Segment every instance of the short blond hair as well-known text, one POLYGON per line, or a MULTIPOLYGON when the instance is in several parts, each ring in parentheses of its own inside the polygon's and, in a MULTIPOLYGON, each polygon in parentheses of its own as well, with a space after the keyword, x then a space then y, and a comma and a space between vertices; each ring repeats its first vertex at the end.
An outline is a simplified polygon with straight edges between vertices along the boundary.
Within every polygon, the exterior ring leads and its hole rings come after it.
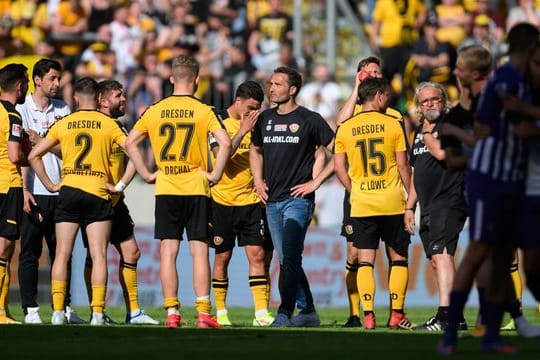
POLYGON ((199 73, 199 64, 197 60, 191 56, 181 55, 174 58, 172 64, 172 76, 175 81, 187 81, 191 82, 195 80, 199 73))

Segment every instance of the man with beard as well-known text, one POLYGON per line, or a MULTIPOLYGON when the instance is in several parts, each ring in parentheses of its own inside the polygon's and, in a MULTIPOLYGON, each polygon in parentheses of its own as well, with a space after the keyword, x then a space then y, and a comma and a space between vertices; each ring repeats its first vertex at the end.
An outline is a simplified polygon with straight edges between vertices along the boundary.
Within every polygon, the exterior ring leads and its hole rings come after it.
POLYGON ((20 238, 20 223, 22 215, 22 208, 23 198, 20 165, 26 163, 26 158, 22 151, 21 145, 23 133, 21 116, 15 108, 15 104, 23 104, 28 88, 28 75, 26 66, 19 64, 9 64, 0 69, 0 88, 1 92, 0 99, 0 180, 0 324, 20 324, 9 315, 8 302, 8 295, 10 283, 10 263, 15 247, 15 241, 20 238))
MULTIPOLYGON (((140 251, 134 236, 134 225, 124 200, 123 190, 133 178, 136 172, 134 165, 130 162, 124 167, 125 155, 121 147, 114 144, 111 155, 110 162, 111 181, 116 184, 111 190, 114 213, 112 220, 112 230, 109 242, 114 245, 121 257, 119 267, 119 281, 122 287, 126 308, 126 324, 133 324, 156 325, 160 323, 153 319, 139 308, 137 282, 137 262, 140 257, 140 251)), ((103 80, 98 85, 98 110, 114 119, 121 117, 125 114, 126 99, 121 84, 114 80, 103 80)), ((84 272, 87 289, 91 303, 91 285, 90 278, 92 270, 92 261, 89 253, 87 253, 84 272)), ((104 318, 107 323, 114 323, 106 314, 104 318)), ((85 244, 87 243, 86 235, 84 231, 82 233, 85 244)), ((126 132, 122 123, 116 120, 119 126, 126 132)))
MULTIPOLYGON (((446 151, 441 147, 440 132, 443 121, 448 111, 449 104, 446 92, 443 86, 437 83, 429 82, 423 82, 416 89, 415 99, 420 117, 420 124, 417 128, 412 148, 411 161, 414 171, 404 216, 406 228, 410 234, 415 233, 413 229, 416 203, 420 204, 420 233, 426 256, 429 260, 436 277, 439 293, 439 307, 437 313, 424 324, 415 328, 419 330, 437 331, 442 329, 446 326, 449 303, 449 296, 455 272, 454 257, 460 232, 462 231, 466 218, 466 205, 464 193, 464 172, 448 170, 445 163, 446 151)), ((467 328, 462 316, 460 328, 467 328)))
MULTIPOLYGON (((42 253, 44 239, 48 246, 50 262, 53 263, 56 250, 56 241, 55 226, 53 217, 58 193, 52 193, 47 190, 30 167, 22 167, 23 191, 24 199, 21 232, 21 249, 19 257, 19 279, 21 298, 21 303, 25 317, 24 322, 28 324, 42 324, 37 301, 39 259, 42 253)), ((32 75, 35 89, 33 93, 27 95, 24 103, 16 106, 17 111, 21 114, 24 129, 28 136, 31 145, 37 144, 54 123, 70 113, 69 106, 62 100, 54 98, 59 93, 62 68, 60 62, 50 59, 40 59, 33 67, 32 75)), ((46 171, 53 181, 58 181, 61 176, 61 159, 55 152, 49 152, 43 158, 46 171)), ((68 281, 65 311, 67 323, 76 324, 85 323, 70 307, 70 294, 68 281)))
POLYGON ((315 310, 309 284, 302 266, 302 255, 305 236, 312 217, 314 204, 314 192, 333 171, 333 161, 328 161, 322 171, 314 178, 313 170, 317 148, 322 147, 329 153, 333 145, 334 132, 319 114, 298 105, 295 100, 302 85, 302 78, 296 70, 286 67, 277 67, 269 82, 268 94, 270 102, 277 105, 261 113, 252 133, 252 142, 250 150, 250 165, 254 180, 255 189, 262 201, 266 203, 268 225, 274 246, 280 257, 283 275, 281 302, 277 316, 272 324, 273 327, 301 326, 320 326, 320 320, 315 310), (306 299, 306 308, 301 310, 299 314, 291 319, 295 306, 298 288, 303 288, 306 299))

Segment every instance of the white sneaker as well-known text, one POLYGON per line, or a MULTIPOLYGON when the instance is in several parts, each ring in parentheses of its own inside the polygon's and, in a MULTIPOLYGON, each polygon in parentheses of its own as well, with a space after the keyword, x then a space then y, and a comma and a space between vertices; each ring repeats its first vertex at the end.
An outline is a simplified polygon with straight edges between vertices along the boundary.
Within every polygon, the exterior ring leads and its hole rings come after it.
POLYGON ((537 326, 532 324, 522 315, 521 316, 515 319, 514 320, 516 329, 518 334, 521 336, 525 338, 532 338, 539 337, 540 335, 540 327, 537 326))
POLYGON ((25 324, 41 324, 43 323, 39 313, 39 307, 30 307, 26 309, 27 311, 24 321, 25 324))
POLYGON ((77 314, 70 306, 66 306, 65 311, 66 322, 69 324, 86 324, 87 322, 80 318, 77 314))
POLYGON ((133 316, 129 316, 126 322, 126 323, 130 324, 143 325, 158 325, 159 323, 160 322, 152 318, 142 310, 140 310, 137 314, 133 316))
POLYGON ((105 322, 103 317, 103 313, 101 313, 93 312, 92 315, 91 322, 90 320, 90 325, 95 326, 101 326, 105 324, 105 322))
POLYGON ((63 311, 54 311, 52 315, 51 322, 52 325, 64 325, 66 320, 65 317, 65 312, 63 311))

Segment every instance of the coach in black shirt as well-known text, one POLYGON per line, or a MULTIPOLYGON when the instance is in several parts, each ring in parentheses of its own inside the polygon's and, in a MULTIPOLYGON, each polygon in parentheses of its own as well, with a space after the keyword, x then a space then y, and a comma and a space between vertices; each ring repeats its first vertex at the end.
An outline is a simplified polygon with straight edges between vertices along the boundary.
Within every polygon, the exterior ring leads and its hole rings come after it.
POLYGON ((301 75, 295 70, 287 67, 276 68, 269 82, 268 94, 269 100, 277 106, 261 113, 252 133, 252 145, 250 151, 250 164, 257 193, 266 204, 268 225, 275 248, 279 255, 283 273, 282 297, 277 316, 272 326, 278 327, 291 326, 318 326, 320 321, 315 309, 312 296, 306 276, 302 267, 302 255, 305 236, 312 217, 314 205, 314 192, 333 171, 333 161, 329 161, 321 172, 314 177, 313 172, 316 148, 325 147, 330 155, 334 134, 330 127, 320 115, 296 104, 295 99, 302 85, 301 75), (306 307, 296 316, 291 318, 294 311, 297 292, 299 287, 304 291, 306 299, 306 307))

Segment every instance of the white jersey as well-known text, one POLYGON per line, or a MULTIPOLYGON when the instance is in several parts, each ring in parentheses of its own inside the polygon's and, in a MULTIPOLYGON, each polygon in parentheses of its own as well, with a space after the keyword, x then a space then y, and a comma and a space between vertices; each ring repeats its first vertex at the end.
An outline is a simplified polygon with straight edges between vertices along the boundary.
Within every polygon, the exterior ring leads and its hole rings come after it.
MULTIPOLYGON (((31 129, 35 131, 43 137, 46 133, 51 125, 65 116, 71 113, 71 111, 67 104, 62 100, 52 98, 48 108, 44 111, 38 108, 33 99, 32 94, 27 94, 24 104, 18 105, 15 107, 22 117, 23 127, 26 129, 31 129)), ((58 183, 61 178, 61 172, 62 162, 60 158, 52 153, 46 153, 42 159, 47 173, 53 183, 58 183)), ((51 193, 47 190, 31 168, 28 168, 28 175, 26 179, 26 186, 32 194, 39 195, 57 195, 57 193, 51 193)))

